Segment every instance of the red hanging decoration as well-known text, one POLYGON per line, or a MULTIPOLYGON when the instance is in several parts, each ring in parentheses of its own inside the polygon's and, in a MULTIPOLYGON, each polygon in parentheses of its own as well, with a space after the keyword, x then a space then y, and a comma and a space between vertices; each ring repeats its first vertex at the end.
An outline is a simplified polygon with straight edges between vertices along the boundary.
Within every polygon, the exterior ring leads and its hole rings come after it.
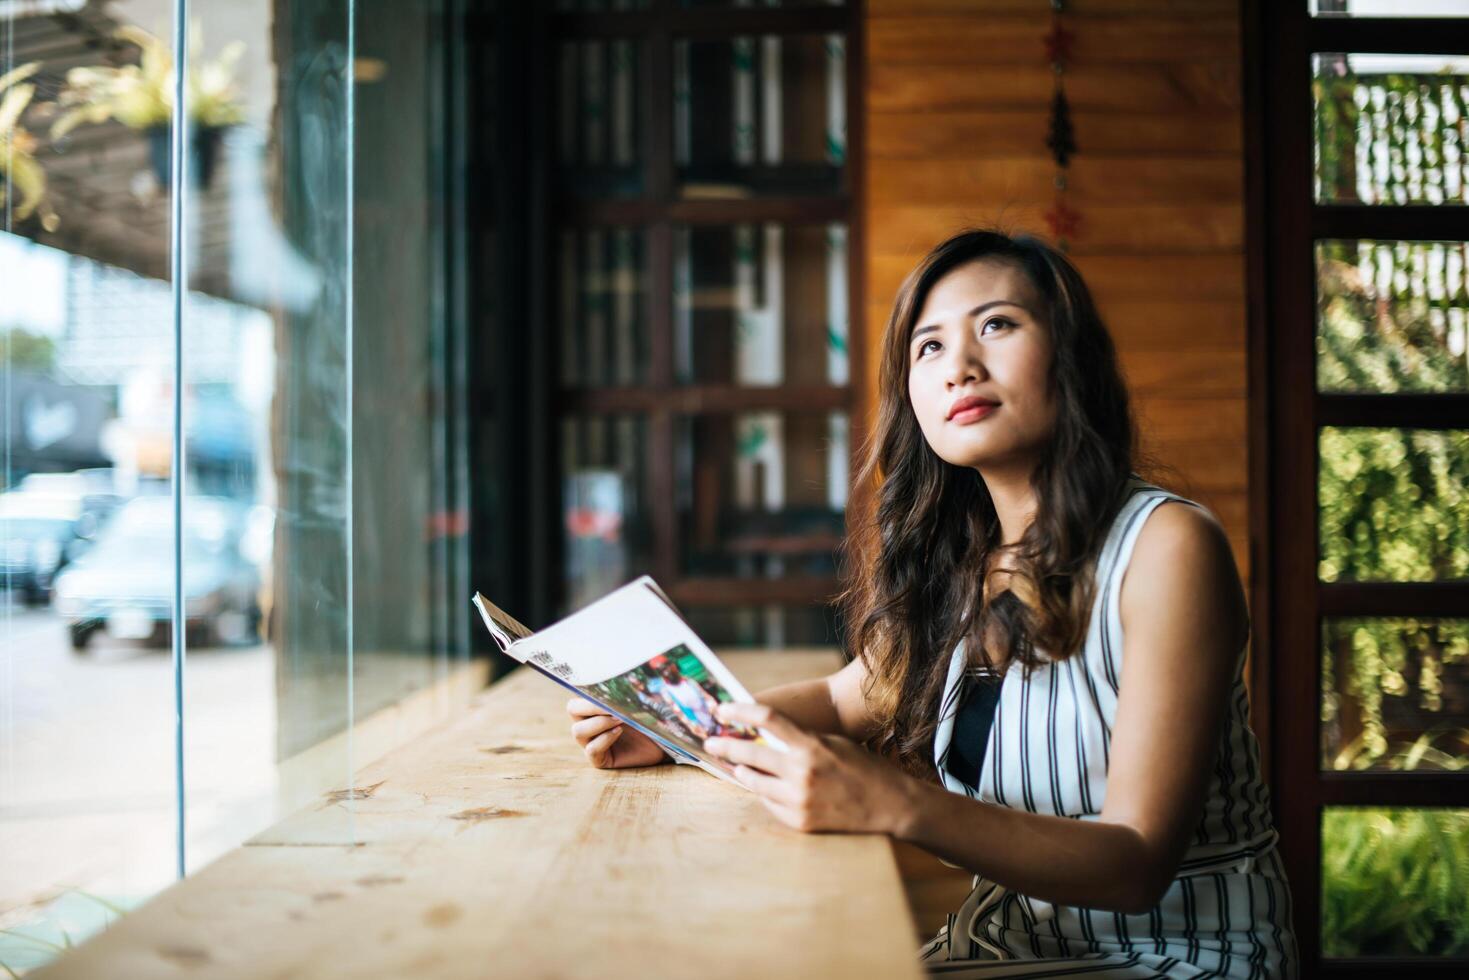
POLYGON ((1047 62, 1054 64, 1070 61, 1071 51, 1071 45, 1074 39, 1074 34, 1063 27, 1058 16, 1053 18, 1052 27, 1044 39, 1047 62))
POLYGON ((1050 30, 1043 39, 1046 58, 1055 76, 1055 92, 1051 104, 1046 143, 1056 164, 1054 204, 1043 216, 1060 249, 1066 252, 1081 223, 1081 215, 1067 205, 1066 195, 1069 163, 1077 148, 1064 82, 1065 70, 1071 58, 1074 35, 1063 26, 1064 0, 1050 0, 1053 14, 1050 30))
POLYGON ((1065 204, 1063 194, 1058 192, 1055 204, 1044 213, 1044 218, 1048 225, 1052 236, 1058 240, 1064 249, 1067 240, 1074 235, 1080 222, 1080 215, 1065 204))

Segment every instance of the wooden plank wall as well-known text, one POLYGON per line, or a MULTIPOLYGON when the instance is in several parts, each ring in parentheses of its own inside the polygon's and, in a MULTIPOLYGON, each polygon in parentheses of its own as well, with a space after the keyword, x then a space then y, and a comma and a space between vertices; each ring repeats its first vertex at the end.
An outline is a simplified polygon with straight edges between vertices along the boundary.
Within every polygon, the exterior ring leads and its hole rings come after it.
MULTIPOLYGON (((1133 390, 1146 446, 1179 471, 1177 489, 1215 510, 1228 529, 1242 574, 1248 579, 1246 337, 1239 0, 1071 0, 1065 22, 1076 37, 1066 83, 1079 148, 1070 172, 1070 203, 1083 217, 1071 249, 1116 340, 1133 390)), ((866 396, 875 401, 875 355, 899 282, 928 248, 962 226, 996 224, 1011 230, 1047 232, 1042 215, 1051 202, 1054 167, 1044 143, 1054 82, 1042 45, 1051 17, 1048 0, 866 0, 865 111, 866 136, 865 239, 868 365, 866 396)))

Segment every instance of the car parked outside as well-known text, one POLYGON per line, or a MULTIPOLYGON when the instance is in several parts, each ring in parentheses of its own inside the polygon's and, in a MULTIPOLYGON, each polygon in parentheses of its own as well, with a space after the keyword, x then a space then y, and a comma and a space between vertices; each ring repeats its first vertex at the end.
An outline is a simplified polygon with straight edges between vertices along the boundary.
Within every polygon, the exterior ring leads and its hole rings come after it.
MULTIPOLYGON (((82 651, 100 629, 119 639, 167 642, 171 627, 174 596, 174 512, 171 497, 138 497, 124 504, 97 538, 95 546, 56 579, 54 609, 67 620, 73 650, 82 651)), ((242 553, 242 537, 249 526, 253 508, 228 498, 188 497, 183 504, 183 559, 182 586, 186 626, 192 644, 243 643, 258 639, 260 571, 257 563, 242 553)))

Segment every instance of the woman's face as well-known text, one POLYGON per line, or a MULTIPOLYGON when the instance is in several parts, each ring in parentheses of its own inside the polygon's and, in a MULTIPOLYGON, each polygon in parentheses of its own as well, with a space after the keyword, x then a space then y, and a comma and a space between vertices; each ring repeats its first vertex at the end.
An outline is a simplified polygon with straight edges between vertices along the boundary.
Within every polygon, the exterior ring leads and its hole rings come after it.
POLYGON ((1056 410, 1048 379, 1054 348, 1039 296, 1024 272, 1013 262, 987 259, 970 262, 951 270, 931 288, 908 342, 909 400, 928 443, 938 456, 953 465, 983 469, 1035 464, 1054 429, 1056 410))

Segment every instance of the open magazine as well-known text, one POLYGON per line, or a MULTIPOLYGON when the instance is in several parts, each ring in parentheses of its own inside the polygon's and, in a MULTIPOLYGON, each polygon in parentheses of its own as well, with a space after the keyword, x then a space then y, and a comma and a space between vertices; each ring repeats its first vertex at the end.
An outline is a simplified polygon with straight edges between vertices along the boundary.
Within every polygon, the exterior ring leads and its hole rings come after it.
POLYGON ((709 736, 743 737, 784 749, 784 743, 766 730, 717 722, 713 708, 722 701, 755 702, 753 697, 680 616, 669 599, 649 576, 642 576, 542 630, 534 633, 477 593, 472 600, 499 648, 511 657, 593 702, 660 745, 677 762, 696 765, 719 778, 739 785, 727 763, 703 751, 702 741, 709 736))

